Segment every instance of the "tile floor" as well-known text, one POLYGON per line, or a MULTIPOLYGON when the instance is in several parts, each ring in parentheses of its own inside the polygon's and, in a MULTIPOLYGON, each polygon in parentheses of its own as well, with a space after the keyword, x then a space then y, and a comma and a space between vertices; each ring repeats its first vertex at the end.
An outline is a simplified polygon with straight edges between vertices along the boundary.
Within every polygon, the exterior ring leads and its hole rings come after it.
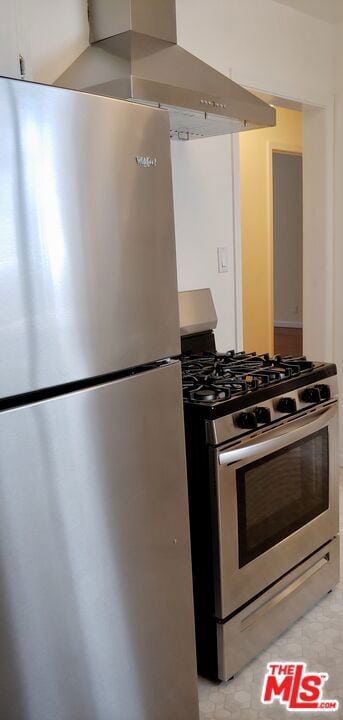
MULTIPOLYGON (((309 612, 295 624, 229 682, 216 684, 199 677, 200 720, 285 720, 289 717, 294 720, 331 717, 335 720, 343 720, 343 565, 341 572, 342 578, 338 586, 309 612), (341 703, 338 711, 333 713, 289 712, 277 702, 268 707, 261 704, 260 697, 267 662, 277 660, 298 659, 306 662, 310 670, 329 672, 329 679, 324 686, 324 698, 336 699, 341 703)), ((341 529, 343 525, 343 474, 341 474, 340 500, 341 504, 341 529)), ((343 552, 341 548, 341 565, 343 552)))

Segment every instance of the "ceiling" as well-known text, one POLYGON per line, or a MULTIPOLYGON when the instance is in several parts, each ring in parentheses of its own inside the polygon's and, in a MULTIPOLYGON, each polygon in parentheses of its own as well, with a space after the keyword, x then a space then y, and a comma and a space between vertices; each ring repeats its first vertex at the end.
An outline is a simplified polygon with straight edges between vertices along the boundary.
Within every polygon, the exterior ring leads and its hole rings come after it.
POLYGON ((343 20, 343 0, 275 0, 275 1, 293 8, 296 10, 320 19, 330 23, 334 23, 343 20))

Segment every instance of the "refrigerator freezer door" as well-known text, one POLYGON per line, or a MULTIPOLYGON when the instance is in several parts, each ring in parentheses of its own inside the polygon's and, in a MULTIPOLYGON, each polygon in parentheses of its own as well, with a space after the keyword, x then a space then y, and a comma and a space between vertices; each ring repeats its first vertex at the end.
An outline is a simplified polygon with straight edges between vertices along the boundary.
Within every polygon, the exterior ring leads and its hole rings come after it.
POLYGON ((198 719, 189 535, 179 362, 166 367, 0 414, 0 608, 1 612, 0 663, 0 715, 8 720, 192 720, 198 719))
POLYGON ((0 398, 124 369, 178 354, 180 350, 168 114, 163 111, 116 100, 32 83, 0 78, 0 347, 0 398))

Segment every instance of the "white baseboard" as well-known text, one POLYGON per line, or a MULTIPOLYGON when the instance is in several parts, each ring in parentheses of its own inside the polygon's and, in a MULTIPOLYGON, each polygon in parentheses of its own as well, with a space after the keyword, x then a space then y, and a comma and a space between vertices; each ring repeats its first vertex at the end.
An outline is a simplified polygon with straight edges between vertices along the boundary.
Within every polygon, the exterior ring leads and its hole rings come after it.
POLYGON ((303 326, 302 322, 298 321, 287 321, 275 320, 274 323, 274 327, 289 328, 302 328, 303 326))

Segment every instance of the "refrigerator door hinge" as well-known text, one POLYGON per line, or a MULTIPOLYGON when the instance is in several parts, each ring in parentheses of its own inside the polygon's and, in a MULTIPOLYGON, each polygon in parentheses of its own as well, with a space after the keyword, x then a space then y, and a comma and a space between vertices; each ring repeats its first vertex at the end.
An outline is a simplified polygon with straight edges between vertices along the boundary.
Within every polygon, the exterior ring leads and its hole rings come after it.
POLYGON ((20 53, 19 56, 19 61, 20 77, 21 79, 25 79, 25 73, 26 75, 25 66, 25 62, 24 58, 20 53))

